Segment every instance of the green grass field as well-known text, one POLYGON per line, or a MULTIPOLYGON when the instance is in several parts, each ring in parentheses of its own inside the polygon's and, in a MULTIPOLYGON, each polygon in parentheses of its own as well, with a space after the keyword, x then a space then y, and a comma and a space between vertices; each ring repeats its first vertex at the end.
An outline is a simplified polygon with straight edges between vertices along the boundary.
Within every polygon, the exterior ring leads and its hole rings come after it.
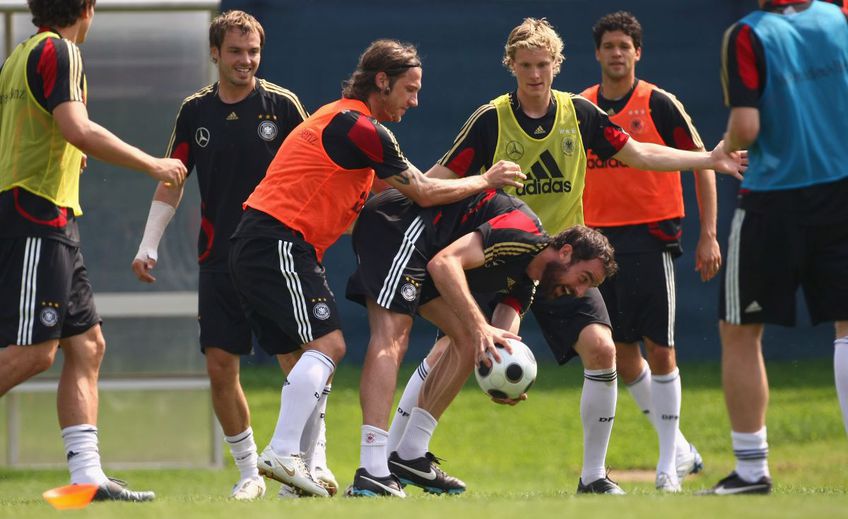
MULTIPOLYGON (((652 472, 657 458, 656 435, 625 389, 620 387, 618 411, 607 461, 612 475, 630 495, 622 498, 574 495, 582 452, 582 431, 578 416, 582 371, 577 363, 562 368, 544 364, 528 401, 514 408, 493 405, 471 382, 441 421, 431 448, 445 460, 443 468, 465 480, 470 490, 460 497, 432 497, 412 489, 408 500, 307 499, 280 501, 275 497, 278 484, 269 481, 269 496, 256 503, 232 503, 225 498, 237 475, 228 458, 226 470, 110 471, 113 475, 128 479, 135 488, 156 490, 158 501, 150 504, 95 504, 82 511, 56 512, 39 497, 44 490, 67 483, 67 471, 13 471, 0 469, 0 517, 39 518, 57 515, 127 519, 153 517, 203 518, 248 516, 323 517, 533 517, 678 517, 697 518, 730 517, 846 517, 848 508, 848 443, 839 412, 830 360, 770 364, 771 401, 769 418, 770 466, 776 487, 771 497, 701 497, 690 495, 724 477, 734 466, 717 364, 691 364, 682 366, 684 392, 682 430, 705 457, 705 473, 685 480, 684 495, 666 496, 654 492, 652 472)), ((344 364, 337 375, 327 414, 330 464, 343 487, 348 484, 358 463, 359 416, 357 370, 344 364)), ((277 417, 280 377, 272 369, 246 369, 243 378, 252 409, 255 433, 260 450, 269 439, 277 417)), ((406 366, 401 376, 403 381, 413 367, 406 366)))

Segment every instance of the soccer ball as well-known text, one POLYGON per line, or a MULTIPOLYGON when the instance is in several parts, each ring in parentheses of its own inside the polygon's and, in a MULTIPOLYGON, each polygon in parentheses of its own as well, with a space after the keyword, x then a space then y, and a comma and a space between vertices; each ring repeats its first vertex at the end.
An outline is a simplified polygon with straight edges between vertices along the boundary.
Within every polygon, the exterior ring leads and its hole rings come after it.
POLYGON ((527 392, 535 381, 537 370, 537 365, 533 354, 529 347, 520 341, 508 339, 513 351, 511 355, 500 345, 496 345, 501 359, 500 364, 492 359, 492 367, 480 363, 475 370, 475 375, 478 383, 482 390, 493 398, 508 399, 514 399, 527 392))

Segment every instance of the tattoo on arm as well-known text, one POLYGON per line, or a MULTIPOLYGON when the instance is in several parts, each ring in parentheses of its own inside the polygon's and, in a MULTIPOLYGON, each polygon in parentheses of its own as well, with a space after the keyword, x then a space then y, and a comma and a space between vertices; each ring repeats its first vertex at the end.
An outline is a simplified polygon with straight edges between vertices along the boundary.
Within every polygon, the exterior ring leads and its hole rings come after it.
POLYGON ((396 180, 400 183, 404 185, 408 185, 412 182, 409 176, 406 171, 393 175, 396 180))

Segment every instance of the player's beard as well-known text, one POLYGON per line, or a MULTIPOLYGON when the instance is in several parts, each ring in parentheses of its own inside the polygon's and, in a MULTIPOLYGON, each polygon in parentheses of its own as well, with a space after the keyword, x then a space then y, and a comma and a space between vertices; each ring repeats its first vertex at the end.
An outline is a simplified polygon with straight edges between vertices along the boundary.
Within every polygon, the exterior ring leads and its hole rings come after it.
POLYGON ((568 273, 571 263, 563 265, 558 262, 551 262, 546 265, 541 278, 539 286, 539 292, 541 299, 549 300, 554 298, 554 291, 559 284, 556 280, 568 273))

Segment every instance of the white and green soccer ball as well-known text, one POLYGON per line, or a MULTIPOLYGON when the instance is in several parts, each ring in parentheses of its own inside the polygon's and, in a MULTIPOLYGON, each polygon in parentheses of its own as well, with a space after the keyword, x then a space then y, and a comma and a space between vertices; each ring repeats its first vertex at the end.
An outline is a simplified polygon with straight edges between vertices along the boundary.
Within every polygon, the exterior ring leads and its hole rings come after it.
POLYGON ((502 346, 496 345, 502 362, 495 362, 493 358, 491 368, 480 362, 474 371, 478 383, 482 390, 493 398, 508 399, 516 399, 523 393, 527 392, 534 383, 537 372, 537 365, 534 355, 527 345, 517 340, 508 339, 513 351, 510 355, 502 346))

